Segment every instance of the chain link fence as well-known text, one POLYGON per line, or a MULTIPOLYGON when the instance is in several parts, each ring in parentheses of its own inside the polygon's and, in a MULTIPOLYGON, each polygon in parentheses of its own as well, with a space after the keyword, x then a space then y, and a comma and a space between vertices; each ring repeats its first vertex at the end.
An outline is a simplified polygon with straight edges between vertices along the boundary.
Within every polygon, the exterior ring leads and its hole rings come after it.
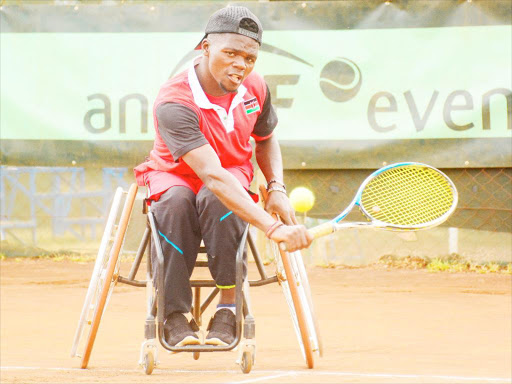
POLYGON ((36 247, 51 253, 66 250, 77 252, 92 252, 96 249, 102 234, 108 212, 116 186, 127 188, 133 178, 126 168, 85 169, 80 167, 19 167, 1 166, 0 171, 0 197, 1 203, 0 232, 2 243, 2 254, 7 249, 21 245, 36 247))
MULTIPOLYGON (((442 171, 452 179, 457 188, 459 195, 459 203, 456 211, 444 225, 449 227, 468 228, 490 231, 503 232, 512 232, 512 168, 476 168, 474 169, 443 169, 442 171)), ((356 170, 290 170, 286 172, 286 182, 290 191, 297 186, 305 186, 314 192, 316 196, 316 204, 307 215, 314 218, 331 218, 335 216, 350 203, 363 180, 374 170, 370 169, 358 169, 356 170)), ((356 220, 356 214, 352 214, 346 220, 356 220)))
MULTIPOLYGON (((441 169, 455 182, 459 195, 458 207, 452 216, 440 227, 424 231, 404 233, 362 229, 352 229, 339 232, 334 236, 318 239, 309 250, 303 252, 311 263, 323 265, 361 265, 375 262, 385 256, 433 258, 455 255, 466 259, 484 262, 497 261, 512 262, 512 168, 467 168, 465 169, 441 169)), ((333 218, 350 203, 363 180, 371 173, 374 169, 345 169, 343 170, 291 170, 286 172, 286 182, 290 191, 297 186, 307 187, 315 193, 316 201, 307 218, 302 218, 308 227, 320 223, 327 218, 333 218)), ((351 212, 345 220, 360 221, 362 217, 359 212, 351 212)))
MULTIPOLYGON (((486 261, 512 261, 512 168, 469 168, 465 169, 442 169, 454 181, 459 193, 459 205, 452 217, 440 227, 413 233, 400 233, 384 231, 350 229, 316 241, 311 248, 303 252, 305 259, 311 264, 331 266, 340 264, 349 265, 360 265, 374 262, 383 256, 415 256, 431 258, 454 254, 470 259, 486 261)), ((35 255, 33 253, 69 251, 93 255, 97 251, 114 191, 119 186, 126 189, 133 181, 132 171, 127 168, 99 168, 87 169, 76 167, 12 167, 2 166, 0 170, 1 176, 1 207, 0 230, 2 241, 2 253, 7 254, 14 248, 14 254, 24 247, 38 247, 20 254, 35 255)), ((316 197, 315 205, 306 217, 298 216, 309 228, 335 216, 349 204, 362 181, 371 173, 373 169, 344 169, 340 170, 285 170, 285 181, 289 191, 298 186, 304 186, 313 191, 316 197)), ((146 221, 141 212, 141 202, 136 203, 125 245, 125 253, 132 253, 136 251, 146 221)), ((362 220, 358 212, 352 212, 346 220, 362 220)), ((143 188, 138 191, 140 200, 145 193, 143 188)))

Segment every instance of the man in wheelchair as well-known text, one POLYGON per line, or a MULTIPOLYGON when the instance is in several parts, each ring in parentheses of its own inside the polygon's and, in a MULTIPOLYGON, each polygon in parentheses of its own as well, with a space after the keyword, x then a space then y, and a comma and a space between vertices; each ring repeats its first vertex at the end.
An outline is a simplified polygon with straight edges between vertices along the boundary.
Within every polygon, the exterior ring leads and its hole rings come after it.
POLYGON ((138 184, 147 186, 149 203, 154 214, 165 260, 163 272, 165 284, 165 314, 164 335, 168 344, 174 346, 199 344, 196 324, 185 317, 192 305, 192 293, 190 280, 202 238, 206 247, 209 269, 221 294, 217 310, 209 325, 205 343, 212 345, 229 345, 235 338, 235 257, 245 226, 249 223, 263 231, 267 237, 278 243, 284 242, 289 252, 310 246, 312 238, 304 226, 298 224, 286 193, 280 148, 273 132, 277 124, 277 117, 272 105, 269 89, 262 77, 253 71, 262 39, 262 28, 259 19, 245 7, 229 6, 214 13, 208 21, 204 37, 196 48, 203 52, 189 68, 165 82, 161 88, 154 104, 154 123, 156 131, 154 145, 147 160, 134 169, 138 184), (256 160, 267 181, 268 198, 264 209, 257 205, 249 186, 253 177, 251 136, 255 141, 256 160), (278 215, 282 221, 276 220, 272 215, 278 215))

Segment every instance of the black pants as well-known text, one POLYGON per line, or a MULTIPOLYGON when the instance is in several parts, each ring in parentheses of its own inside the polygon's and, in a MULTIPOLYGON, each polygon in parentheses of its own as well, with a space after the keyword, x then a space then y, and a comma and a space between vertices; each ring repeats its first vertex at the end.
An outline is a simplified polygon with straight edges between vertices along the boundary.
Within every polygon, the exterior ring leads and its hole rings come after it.
MULTIPOLYGON (((153 240, 151 253, 153 257, 153 277, 158 273, 164 273, 165 295, 165 317, 174 312, 186 313, 190 311, 192 302, 192 292, 190 284, 190 278, 192 274, 202 237, 206 248, 210 272, 219 289, 235 288, 236 266, 236 254, 242 236, 247 224, 237 216, 229 211, 211 191, 203 186, 196 196, 188 187, 176 186, 166 191, 157 202, 152 202, 151 207, 154 214, 164 257, 164 271, 156 271, 156 252, 153 240)), ((244 262, 244 277, 246 273, 246 266, 244 262)), ((246 261, 246 249, 243 256, 246 261)))

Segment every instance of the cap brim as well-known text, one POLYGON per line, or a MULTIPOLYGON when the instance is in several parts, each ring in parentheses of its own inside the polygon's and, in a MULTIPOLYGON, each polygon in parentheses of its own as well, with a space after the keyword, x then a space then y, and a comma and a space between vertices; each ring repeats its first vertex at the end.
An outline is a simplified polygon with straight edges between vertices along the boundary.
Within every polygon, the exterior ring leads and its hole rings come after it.
POLYGON ((202 41, 207 37, 207 34, 204 35, 204 36, 197 45, 194 49, 195 50, 200 50, 201 48, 202 41))

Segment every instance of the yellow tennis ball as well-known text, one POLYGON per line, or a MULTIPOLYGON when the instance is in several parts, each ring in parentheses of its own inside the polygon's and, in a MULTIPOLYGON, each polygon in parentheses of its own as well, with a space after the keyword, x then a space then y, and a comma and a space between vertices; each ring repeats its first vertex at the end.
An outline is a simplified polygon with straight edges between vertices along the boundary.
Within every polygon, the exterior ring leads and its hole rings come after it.
POLYGON ((295 211, 300 212, 306 212, 310 210, 313 206, 315 201, 315 197, 312 191, 305 187, 297 187, 292 190, 290 194, 290 201, 295 211))

